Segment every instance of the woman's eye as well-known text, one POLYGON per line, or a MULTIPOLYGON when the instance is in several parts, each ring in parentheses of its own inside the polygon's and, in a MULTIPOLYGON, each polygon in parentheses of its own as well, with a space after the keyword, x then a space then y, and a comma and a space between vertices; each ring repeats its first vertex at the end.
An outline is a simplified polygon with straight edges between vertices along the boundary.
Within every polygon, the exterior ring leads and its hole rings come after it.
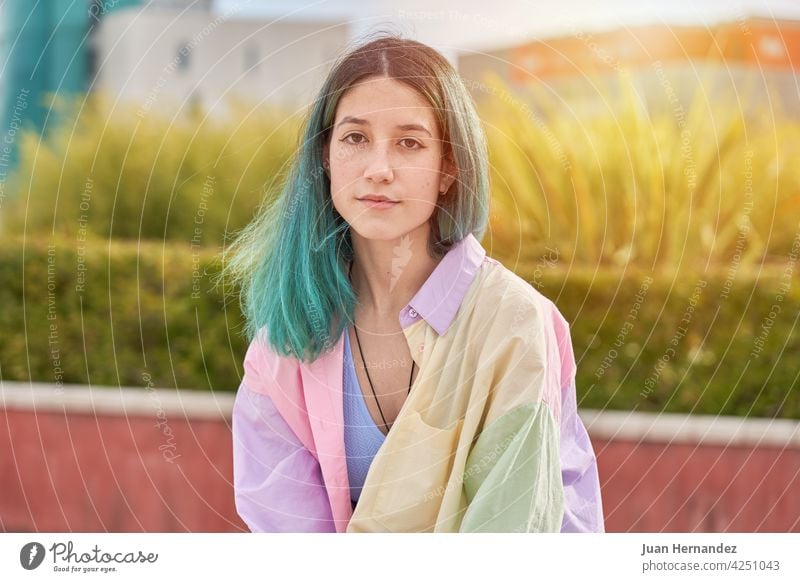
POLYGON ((351 133, 344 137, 341 141, 352 144, 353 145, 359 145, 365 142, 358 140, 352 140, 349 138, 363 138, 365 137, 361 134, 357 133, 351 133))
POLYGON ((403 138, 400 143, 407 145, 402 146, 409 149, 420 149, 423 147, 417 140, 410 138, 403 138))

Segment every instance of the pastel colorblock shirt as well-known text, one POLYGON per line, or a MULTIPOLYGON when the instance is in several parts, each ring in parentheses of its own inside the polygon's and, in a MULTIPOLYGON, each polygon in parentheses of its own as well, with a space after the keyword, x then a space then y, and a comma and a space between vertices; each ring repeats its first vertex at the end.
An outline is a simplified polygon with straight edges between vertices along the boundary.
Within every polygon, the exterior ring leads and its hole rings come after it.
POLYGON ((368 468, 356 507, 352 505, 344 421, 345 336, 339 337, 331 349, 310 363, 274 354, 261 333, 249 345, 244 364, 245 372, 233 406, 234 489, 237 512, 253 532, 604 532, 601 498, 595 454, 576 409, 575 365, 568 324, 552 302, 487 254, 474 236, 469 235, 452 247, 398 317, 418 372, 409 395, 368 468))

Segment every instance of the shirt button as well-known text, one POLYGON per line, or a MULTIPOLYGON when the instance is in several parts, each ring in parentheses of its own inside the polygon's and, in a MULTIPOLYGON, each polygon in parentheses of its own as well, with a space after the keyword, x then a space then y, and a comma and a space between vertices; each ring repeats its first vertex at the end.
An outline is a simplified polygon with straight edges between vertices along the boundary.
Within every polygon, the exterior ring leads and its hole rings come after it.
POLYGON ((409 314, 412 318, 416 318, 418 315, 418 314, 414 309, 410 309, 409 314))

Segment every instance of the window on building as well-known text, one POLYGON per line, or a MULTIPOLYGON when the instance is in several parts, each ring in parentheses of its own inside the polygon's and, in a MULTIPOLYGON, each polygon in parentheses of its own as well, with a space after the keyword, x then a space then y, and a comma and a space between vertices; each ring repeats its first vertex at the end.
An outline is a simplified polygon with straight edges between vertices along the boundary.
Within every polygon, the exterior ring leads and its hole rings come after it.
POLYGON ((253 72, 258 69, 260 60, 260 53, 258 45, 251 43, 246 45, 244 51, 244 68, 245 72, 253 72))
POLYGON ((188 71, 190 64, 190 47, 188 43, 184 42, 177 47, 176 51, 176 55, 177 69, 181 71, 188 71))

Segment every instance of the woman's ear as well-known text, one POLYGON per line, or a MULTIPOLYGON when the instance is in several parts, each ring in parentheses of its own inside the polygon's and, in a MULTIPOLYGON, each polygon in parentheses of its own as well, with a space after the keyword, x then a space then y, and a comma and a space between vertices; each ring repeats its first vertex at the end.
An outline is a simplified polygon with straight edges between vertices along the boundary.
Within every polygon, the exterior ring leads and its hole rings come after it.
POLYGON ((457 167, 450 154, 447 154, 442 161, 442 166, 439 190, 440 195, 444 195, 449 189, 457 177, 457 167))

